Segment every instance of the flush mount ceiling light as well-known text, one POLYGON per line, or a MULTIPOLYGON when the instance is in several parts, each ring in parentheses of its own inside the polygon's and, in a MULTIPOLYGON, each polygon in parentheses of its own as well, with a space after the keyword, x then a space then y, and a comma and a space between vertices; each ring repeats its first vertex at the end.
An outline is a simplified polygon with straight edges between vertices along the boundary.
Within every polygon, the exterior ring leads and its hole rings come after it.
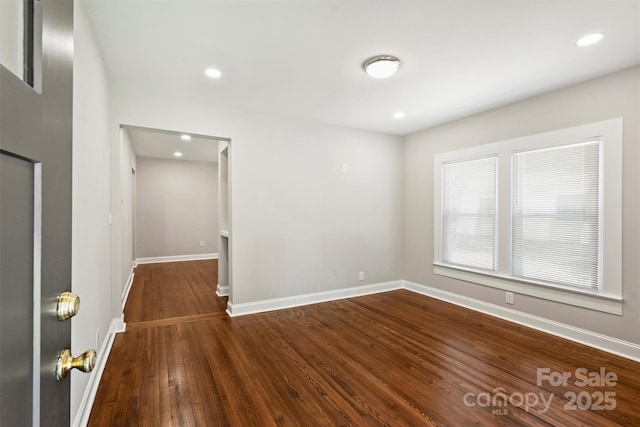
POLYGON ((191 140, 191 136, 187 134, 183 134, 182 136, 181 134, 181 138, 183 141, 187 141, 191 140))
POLYGON ((209 68, 205 70, 205 73, 208 77, 216 79, 221 77, 221 71, 217 69, 211 68, 209 68))
POLYGON ((401 119, 405 117, 405 113, 401 111, 399 111, 395 113, 394 112, 393 117, 396 119, 401 119))
POLYGON ((393 75, 398 69, 400 65, 400 60, 394 56, 386 55, 379 55, 371 58, 364 62, 363 68, 368 75, 373 78, 380 79, 387 78, 393 75))
POLYGON ((181 157, 183 155, 182 152, 179 152, 177 151, 173 153, 175 157, 181 157))
POLYGON ((594 33, 586 35, 577 40, 575 44, 580 47, 588 46, 592 45, 601 41, 604 35, 603 33, 597 32, 599 33, 594 33))

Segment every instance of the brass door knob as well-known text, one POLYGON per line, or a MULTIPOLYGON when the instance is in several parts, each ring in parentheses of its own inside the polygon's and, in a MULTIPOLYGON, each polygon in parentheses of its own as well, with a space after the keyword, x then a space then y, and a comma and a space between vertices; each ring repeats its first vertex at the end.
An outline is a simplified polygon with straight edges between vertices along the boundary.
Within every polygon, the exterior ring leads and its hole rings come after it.
POLYGON ((65 320, 70 318, 77 314, 78 310, 79 310, 80 298, 76 295, 70 292, 64 292, 58 296, 56 311, 58 320, 65 320))
POLYGON ((70 371, 75 368, 86 373, 92 371, 95 366, 96 360, 96 352, 92 349, 86 351, 77 357, 72 357, 70 349, 64 349, 58 357, 56 365, 56 379, 60 381, 67 376, 70 371))

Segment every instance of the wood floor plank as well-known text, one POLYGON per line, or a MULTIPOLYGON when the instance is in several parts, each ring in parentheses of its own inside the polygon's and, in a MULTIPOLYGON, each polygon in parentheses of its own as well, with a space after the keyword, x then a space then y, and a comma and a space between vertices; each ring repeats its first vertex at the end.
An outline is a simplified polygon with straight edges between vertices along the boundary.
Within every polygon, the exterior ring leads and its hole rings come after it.
POLYGON ((138 266, 125 313, 128 331, 117 335, 95 399, 89 426, 378 426, 570 426, 640 426, 640 364, 620 357, 521 326, 403 290, 229 319, 225 314, 226 298, 214 297, 217 268, 215 260, 138 266), (537 384, 537 368, 549 368, 551 372, 572 372, 583 367, 592 373, 604 368, 619 375, 616 386, 577 387, 574 378, 565 385, 537 384), (583 394, 582 399, 606 392, 613 393, 616 407, 612 410, 567 410, 568 393, 583 394), (516 396, 541 396, 548 399, 553 394, 548 409, 541 400, 527 404, 516 396), (490 405, 483 406, 483 395, 490 405))
POLYGON ((124 312, 126 323, 134 323, 193 315, 198 315, 210 313, 223 313, 226 308, 226 298, 218 298, 215 294, 217 283, 217 260, 204 260, 200 261, 144 264, 136 266, 134 280, 124 312))

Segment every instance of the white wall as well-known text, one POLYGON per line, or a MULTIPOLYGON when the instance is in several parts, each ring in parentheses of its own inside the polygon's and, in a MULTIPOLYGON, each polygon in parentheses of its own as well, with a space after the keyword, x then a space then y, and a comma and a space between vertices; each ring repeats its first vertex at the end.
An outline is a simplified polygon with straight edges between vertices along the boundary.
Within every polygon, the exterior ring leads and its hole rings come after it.
MULTIPOLYGON (((232 138, 233 156, 231 162, 233 244, 232 248, 233 288, 231 298, 235 304, 401 279, 402 238, 402 146, 400 137, 235 111, 226 106, 215 106, 210 99, 196 100, 157 97, 139 92, 134 89, 114 86, 111 92, 112 131, 122 124, 232 138), (358 281, 358 271, 365 271, 366 281, 358 281), (342 163, 348 163, 349 174, 342 173, 342 163)), ((113 239, 119 239, 122 223, 119 217, 114 223, 113 239)), ((118 147, 118 142, 112 139, 112 147, 118 147)))
POLYGON ((135 220, 136 258, 205 254, 218 253, 218 163, 162 159, 138 157, 136 179, 136 216, 135 220), (200 246, 200 241, 204 241, 204 247, 200 246))
MULTIPOLYGON (((79 314, 72 319, 72 354, 77 355, 90 348, 99 349, 108 331, 112 316, 108 302, 111 298, 110 239, 110 229, 108 221, 110 209, 110 149, 108 111, 108 79, 91 26, 84 11, 83 3, 76 1, 74 6, 75 34, 73 81, 73 175, 72 218, 72 291, 81 297, 79 314), (96 332, 100 330, 100 342, 96 343, 96 332)), ((71 376, 71 420, 75 417, 90 375, 74 372, 71 376)))
POLYGON ((620 117, 624 119, 623 164, 623 315, 619 316, 566 305, 523 295, 516 295, 514 305, 508 307, 530 314, 635 343, 640 343, 640 264, 637 257, 640 252, 640 139, 639 123, 640 111, 640 68, 635 68, 483 113, 410 135, 405 138, 405 189, 404 218, 405 232, 404 255, 404 279, 494 304, 505 306, 505 291, 438 276, 433 273, 434 201, 434 155, 456 149, 494 142, 620 117))

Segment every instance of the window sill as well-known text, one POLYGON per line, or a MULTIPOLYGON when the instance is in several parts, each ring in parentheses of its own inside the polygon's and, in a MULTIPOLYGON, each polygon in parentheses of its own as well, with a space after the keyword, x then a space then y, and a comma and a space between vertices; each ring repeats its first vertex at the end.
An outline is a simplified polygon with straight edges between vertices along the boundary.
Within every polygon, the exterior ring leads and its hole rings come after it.
POLYGON ((622 315, 622 298, 614 296, 567 288, 554 287, 534 284, 495 274, 464 269, 457 267, 434 262, 434 273, 440 275, 472 283, 539 298, 617 315, 622 315))

